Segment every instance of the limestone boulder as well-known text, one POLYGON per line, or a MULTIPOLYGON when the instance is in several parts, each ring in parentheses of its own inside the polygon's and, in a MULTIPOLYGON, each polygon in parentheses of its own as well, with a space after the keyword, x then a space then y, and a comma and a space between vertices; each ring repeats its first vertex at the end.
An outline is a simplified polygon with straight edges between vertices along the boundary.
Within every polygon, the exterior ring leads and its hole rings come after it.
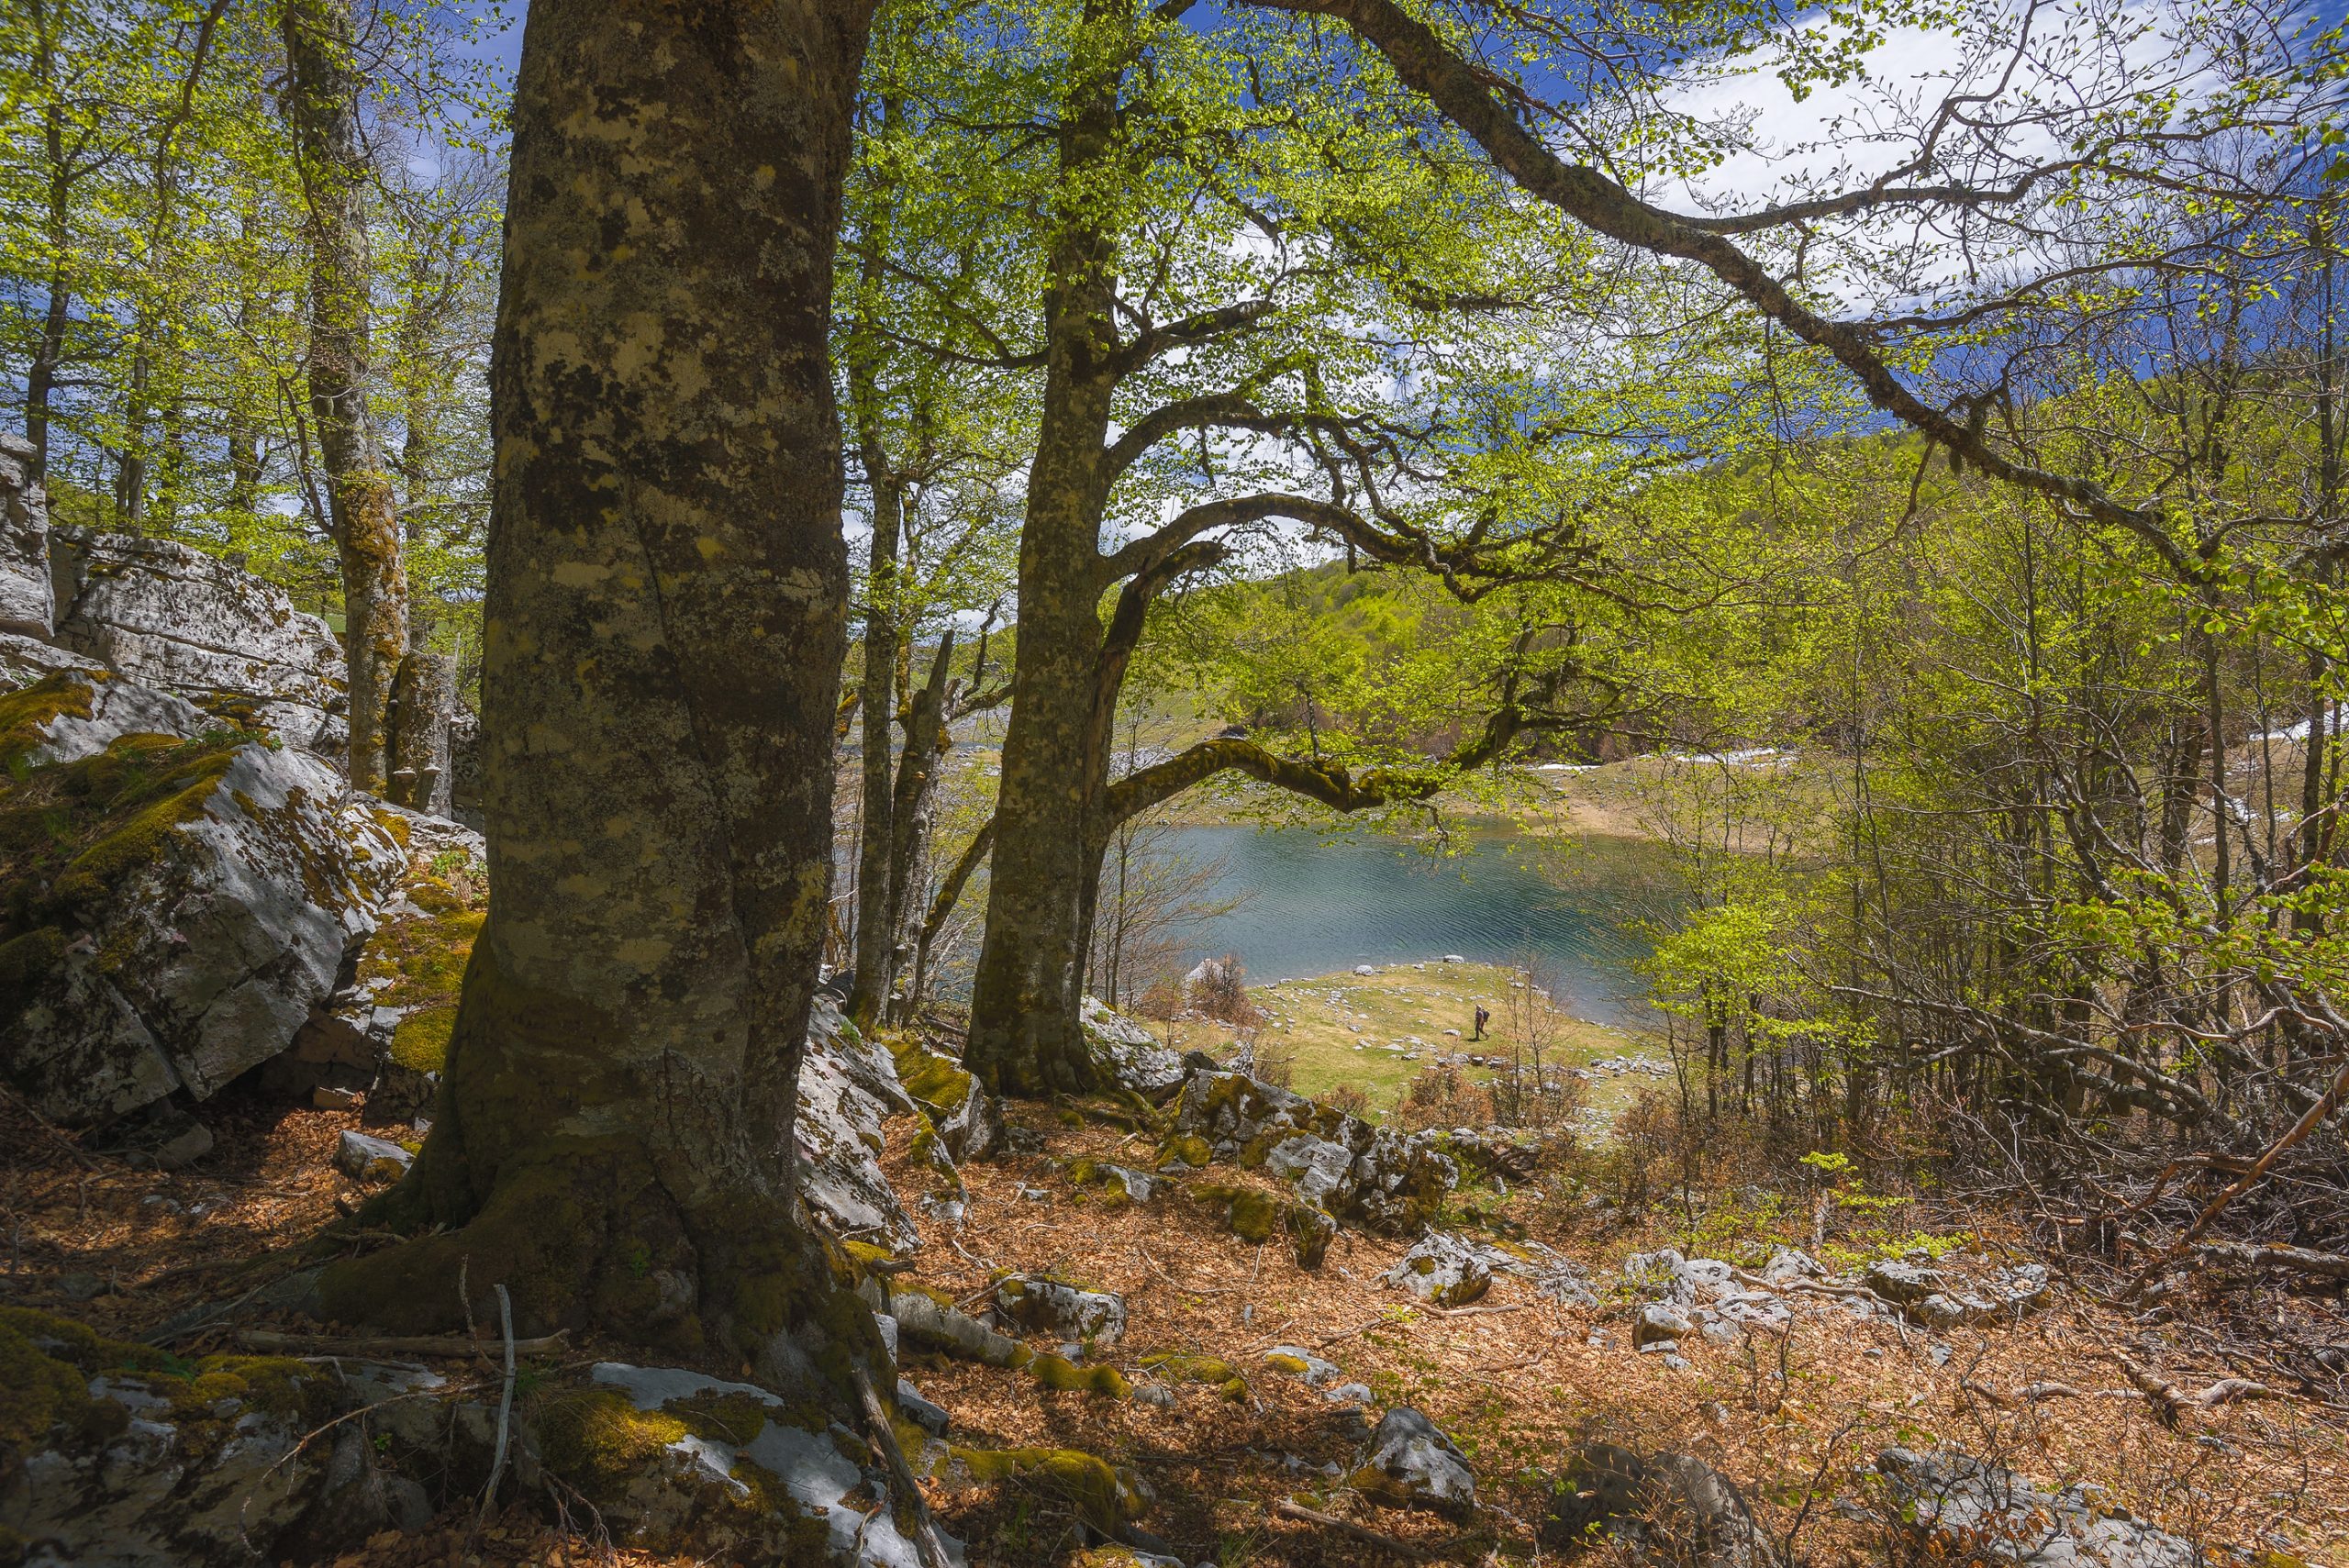
MULTIPOLYGON (((406 870, 399 846, 363 812, 343 803, 341 779, 319 759, 234 736, 128 732, 106 740, 128 683, 86 679, 83 710, 28 727, 38 732, 31 752, 68 756, 0 787, 0 1071, 53 1120, 92 1126, 173 1095, 196 1101, 285 1049, 334 992, 349 950, 373 929, 375 911, 406 870)), ((30 704, 54 706, 59 691, 46 683, 0 700, 0 732, 30 704)))
POLYGON ((1410 1234, 1425 1226, 1459 1179, 1458 1164, 1427 1135, 1401 1135, 1240 1073, 1202 1071, 1189 1074, 1174 1104, 1174 1129, 1166 1153, 1197 1165, 1210 1158, 1274 1170, 1290 1179, 1309 1206, 1389 1234, 1410 1234))
POLYGON ((54 641, 142 684, 178 695, 218 714, 248 716, 291 745, 328 757, 340 756, 346 743, 347 680, 340 644, 323 619, 296 610, 284 591, 225 559, 172 541, 58 526, 50 532, 50 553, 56 595, 54 641))
POLYGON ((1374 1430, 1347 1481, 1353 1488, 1388 1507, 1426 1508, 1454 1516, 1465 1516, 1475 1507, 1475 1480, 1467 1460, 1455 1444, 1424 1414, 1407 1406, 1389 1409, 1374 1430))
POLYGON ((0 1311, 0 1353, 9 1369, 9 1424, 0 1441, 0 1534, 31 1561, 96 1565, 171 1564, 204 1568, 288 1560, 325 1561, 401 1517, 414 1518, 415 1488, 386 1485, 354 1423, 346 1440, 306 1440, 350 1405, 339 1375, 328 1366, 274 1358, 206 1355, 189 1365, 145 1345, 111 1341, 72 1321, 22 1309, 0 1311))
POLYGON ((1088 1288, 1074 1282, 1046 1274, 1012 1275, 996 1284, 994 1305, 1006 1319, 1029 1331, 1049 1335, 1059 1340, 1113 1346, 1122 1336, 1128 1320, 1124 1297, 1116 1292, 1088 1288))
POLYGON ((50 569, 49 522, 43 489, 30 479, 35 452, 30 443, 15 435, 0 434, 0 631, 46 640, 54 630, 55 606, 50 569))
POLYGON ((1453 1236, 1431 1231, 1413 1246, 1383 1277, 1387 1284, 1408 1290, 1421 1300, 1441 1307, 1456 1307, 1475 1302, 1490 1291, 1493 1272, 1477 1251, 1453 1236))
POLYGON ((1893 1447, 1879 1453, 1875 1468, 1886 1493, 1884 1516, 1936 1560, 2003 1563, 2023 1568, 2193 1568, 2223 1557, 2121 1510, 2099 1505, 2093 1489, 2082 1486, 2045 1488, 2012 1471, 1956 1450, 1924 1452, 1893 1447))
MULTIPOLYGON (((547 1400, 533 1419, 535 1446, 545 1464, 593 1502, 618 1544, 713 1560, 822 1563, 852 1568, 919 1568, 915 1543, 900 1526, 885 1471, 848 1456, 867 1454, 869 1446, 852 1429, 804 1413, 764 1388, 684 1370, 603 1362, 593 1367, 586 1386, 547 1400)), ((958 1542, 945 1541, 955 1563, 965 1561, 958 1542)))
POLYGON ((889 1117, 912 1113, 913 1104, 899 1083, 890 1055, 845 1021, 829 998, 819 998, 812 1014, 800 1075, 796 1126, 803 1196, 820 1223, 841 1238, 866 1241, 896 1251, 910 1251, 918 1242, 917 1231, 876 1156, 885 1143, 883 1125, 889 1117))
POLYGON ((33 636, 0 629, 0 694, 15 692, 61 672, 99 673, 105 669, 97 662, 62 649, 33 636))
POLYGON ((1157 1042, 1145 1028, 1104 1006, 1098 999, 1088 995, 1082 999, 1081 1025, 1098 1068, 1108 1081, 1155 1104, 1164 1104, 1179 1092, 1188 1073, 1182 1055, 1157 1042))
POLYGON ((1611 1542, 1629 1551, 1632 1560, 1680 1568, 1776 1568, 1781 1559, 1739 1488, 1725 1474, 1692 1456, 1668 1453, 1643 1456, 1613 1444, 1589 1443, 1575 1452, 1549 1487, 1551 1500, 1536 1528, 1543 1546, 1568 1550, 1611 1542))

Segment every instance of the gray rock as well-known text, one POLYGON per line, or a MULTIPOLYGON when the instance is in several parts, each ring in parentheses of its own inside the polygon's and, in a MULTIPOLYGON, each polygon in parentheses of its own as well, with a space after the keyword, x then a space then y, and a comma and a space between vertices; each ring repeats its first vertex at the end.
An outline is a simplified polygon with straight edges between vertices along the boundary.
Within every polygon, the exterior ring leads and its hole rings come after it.
POLYGON ((334 759, 346 744, 347 683, 340 644, 323 619, 296 611, 283 590, 229 562, 173 541, 60 527, 51 529, 50 552, 58 598, 55 641, 91 657, 139 683, 179 695, 218 711, 247 710, 288 743, 334 759))
POLYGON ((2200 1568, 2211 1556, 2192 1543, 2118 1510, 2099 1507, 2087 1487, 2048 1490, 2010 1471, 1955 1450, 1923 1453, 1896 1447, 1880 1452, 1875 1466, 1887 1492, 1886 1517, 1905 1533, 1953 1561, 1981 1561, 2021 1568, 2200 1568))
POLYGON ((1477 1252, 1456 1237, 1431 1231, 1416 1243, 1382 1278, 1388 1284, 1407 1289, 1421 1299, 1438 1307, 1451 1307, 1467 1305, 1487 1294, 1493 1280, 1490 1268, 1477 1252))
POLYGON ((1301 1378, 1311 1387, 1331 1383, 1342 1374, 1339 1366, 1301 1346, 1283 1344, 1275 1346, 1264 1353, 1266 1362, 1278 1370, 1301 1378))
POLYGON ((45 640, 54 633, 54 602, 50 564, 48 512, 43 489, 29 478, 35 451, 29 442, 15 435, 0 434, 0 631, 45 640))
MULTIPOLYGON (((707 1396, 751 1399, 767 1407, 768 1418, 748 1441, 690 1434, 666 1446, 629 1482, 621 1497, 602 1505, 602 1516, 616 1536, 629 1541, 691 1541, 698 1554, 729 1558, 798 1561, 785 1552, 785 1543, 802 1540, 802 1518, 822 1522, 827 1562, 861 1568, 918 1568, 915 1545, 896 1526, 885 1473, 846 1457, 866 1447, 850 1429, 836 1425, 812 1429, 781 1399, 763 1388, 679 1369, 646 1368, 606 1362, 592 1369, 594 1383, 623 1392, 639 1410, 651 1412, 707 1396), (740 1502, 761 1492, 774 1499, 776 1512, 762 1519, 740 1502), (755 1493, 738 1473, 746 1466, 760 1472, 763 1485, 755 1493)), ((956 1562, 964 1560, 958 1544, 949 1541, 956 1562)))
POLYGON ((1762 1277, 1771 1284, 1782 1287, 1802 1279, 1823 1279, 1828 1276, 1825 1268, 1808 1253, 1797 1249, 1780 1247, 1775 1250, 1760 1273, 1762 1277))
POLYGON ((1011 1275, 997 1284, 995 1295, 995 1307, 1006 1317, 1030 1331, 1101 1344, 1115 1344, 1124 1332, 1127 1318, 1124 1298, 1117 1293, 1088 1289, 1066 1280, 1045 1274, 1011 1275))
POLYGON ((1575 1548, 1612 1541, 1631 1549, 1641 1560, 1683 1568, 1776 1568, 1779 1557, 1735 1485, 1717 1470, 1688 1455, 1661 1454, 1645 1458, 1613 1444, 1593 1443, 1575 1451, 1550 1488, 1551 1501, 1537 1527, 1537 1539, 1546 1547, 1575 1548))
POLYGON ((1665 1342, 1675 1342, 1696 1332, 1695 1326, 1686 1315, 1669 1304, 1656 1303, 1642 1307, 1633 1322, 1633 1343, 1637 1349, 1665 1342))
POLYGON ((1155 1040, 1147 1029, 1110 1009, 1089 995, 1082 999, 1081 1024, 1096 1062, 1109 1081, 1158 1105, 1167 1102, 1180 1090, 1189 1071, 1181 1055, 1155 1040))
POLYGON ((1349 1382, 1323 1389, 1323 1396, 1331 1403, 1369 1405, 1375 1396, 1366 1385, 1357 1382, 1349 1382))
POLYGON ((796 1125, 803 1195, 813 1215, 837 1236, 869 1241, 903 1253, 918 1244, 918 1233, 878 1160, 885 1118, 913 1110, 888 1054, 842 1018, 829 997, 819 997, 812 1011, 799 1079, 798 1111, 796 1125))
POLYGON ((892 1293, 885 1302, 889 1314, 896 1319, 900 1335, 914 1344, 1002 1368, 1011 1365, 1026 1348, 1020 1341, 985 1324, 976 1318, 910 1287, 892 1293))
MULTIPOLYGON (((117 835, 126 859, 101 885, 76 897, 62 924, 49 929, 47 962, 29 977, 22 1006, 0 1024, 0 1070, 50 1118, 78 1125, 98 1124, 175 1093, 197 1101, 286 1047, 332 993, 348 950, 374 927, 375 912, 405 865, 395 842, 361 809, 340 806, 341 780, 319 760, 251 743, 221 754, 209 790, 192 780, 184 818, 150 833, 117 835)), ((129 684, 98 682, 111 697, 129 684)))
POLYGON ((1878 1261, 1868 1267, 1863 1278, 1864 1284, 1887 1300, 1903 1306, 1917 1302, 1944 1288, 1944 1280, 1939 1272, 1922 1265, 1898 1261, 1878 1261))
POLYGON ((18 690, 58 672, 75 671, 86 673, 101 672, 105 668, 96 662, 26 635, 0 629, 0 694, 18 690))
MULTIPOLYGON (((128 735, 162 735, 188 740, 217 728, 217 722, 183 698, 116 678, 98 666, 60 653, 50 667, 24 666, 28 677, 10 689, 21 689, 41 680, 53 680, 53 700, 43 704, 48 715, 31 723, 32 743, 16 758, 18 765, 31 767, 78 761, 99 754, 128 735)), ((9 639, 0 653, 9 653, 22 639, 9 639)))
POLYGON ((1317 1207, 1330 1207, 1334 1194, 1341 1202, 1351 1184, 1354 1156, 1347 1146, 1301 1133, 1283 1140, 1267 1152, 1264 1168, 1291 1182, 1300 1198, 1317 1207))
POLYGON ((1157 1178, 1149 1173, 1118 1164, 1105 1164, 1099 1167, 1101 1172, 1117 1181, 1128 1198, 1136 1203, 1147 1202, 1154 1195, 1158 1185, 1157 1178))
POLYGON ((1426 1134, 1400 1135, 1239 1073, 1201 1071, 1188 1077, 1175 1104, 1175 1132, 1198 1136, 1218 1160, 1272 1159, 1273 1151, 1286 1146, 1284 1164, 1321 1195, 1310 1201, 1338 1218, 1354 1219, 1389 1234, 1410 1234, 1423 1228, 1459 1179, 1458 1164, 1426 1134), (1341 1173, 1326 1145, 1339 1146, 1351 1157, 1341 1173))
MULTIPOLYGON (((351 1483, 361 1474, 331 1443, 304 1441, 340 1400, 335 1373, 317 1367, 293 1373, 290 1404, 227 1395, 187 1418, 174 1409, 171 1378, 114 1369, 89 1380, 95 1418, 59 1428, 25 1457, 0 1492, 0 1524, 15 1540, 32 1544, 32 1561, 114 1568, 164 1564, 222 1568, 284 1558, 328 1561, 382 1522, 383 1511, 351 1507, 351 1483)), ((72 1349, 32 1341, 33 1350, 70 1362, 72 1349)))
POLYGON ((334 1160, 337 1168, 354 1179, 369 1182, 395 1181, 412 1166, 414 1156, 397 1143, 348 1129, 340 1133, 334 1160))
POLYGON ((899 1408, 918 1425, 935 1437, 944 1438, 949 1429, 951 1418, 946 1410, 925 1398, 910 1382, 900 1376, 896 1385, 896 1396, 899 1408))
POLYGON ((1406 1406, 1386 1411, 1348 1478, 1348 1484, 1354 1489, 1387 1506, 1424 1507, 1456 1516, 1465 1515, 1475 1507, 1475 1480, 1464 1454, 1423 1413, 1406 1406))

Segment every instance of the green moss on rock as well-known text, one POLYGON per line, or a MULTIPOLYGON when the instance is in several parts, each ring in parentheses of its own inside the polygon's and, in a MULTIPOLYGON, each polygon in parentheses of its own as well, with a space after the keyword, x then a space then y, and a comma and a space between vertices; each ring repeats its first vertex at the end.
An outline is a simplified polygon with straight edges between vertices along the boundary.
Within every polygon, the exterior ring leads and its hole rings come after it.
POLYGON ((1069 1505, 1085 1523, 1106 1533, 1139 1518, 1148 1507, 1148 1496, 1134 1473, 1078 1450, 1035 1447, 997 1450, 953 1448, 951 1455, 974 1481, 990 1485, 1016 1481, 1069 1505))
POLYGON ((1115 1367, 1104 1364, 1081 1367, 1056 1353, 1034 1353, 1026 1364, 1026 1369, 1043 1387, 1061 1392, 1085 1392, 1117 1399, 1130 1398, 1132 1385, 1115 1367))

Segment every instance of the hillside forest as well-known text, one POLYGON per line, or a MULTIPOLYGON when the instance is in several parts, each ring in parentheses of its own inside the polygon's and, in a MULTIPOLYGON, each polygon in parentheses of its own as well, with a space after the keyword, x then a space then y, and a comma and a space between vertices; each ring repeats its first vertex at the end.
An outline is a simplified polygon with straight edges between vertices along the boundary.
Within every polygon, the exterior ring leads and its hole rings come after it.
POLYGON ((2349 1562, 2349 61, 2337 16, 2300 0, 0 0, 0 1563, 693 1562, 1063 1564, 2095 1562, 2110 1568, 2349 1562), (1639 840, 1659 892, 1614 912, 1642 995, 1623 1027, 1572 1018, 1540 964, 1397 964, 1272 988, 1194 942, 1222 883, 1174 847, 1193 825, 1272 825, 1443 865, 1494 823, 1549 877, 1639 840))

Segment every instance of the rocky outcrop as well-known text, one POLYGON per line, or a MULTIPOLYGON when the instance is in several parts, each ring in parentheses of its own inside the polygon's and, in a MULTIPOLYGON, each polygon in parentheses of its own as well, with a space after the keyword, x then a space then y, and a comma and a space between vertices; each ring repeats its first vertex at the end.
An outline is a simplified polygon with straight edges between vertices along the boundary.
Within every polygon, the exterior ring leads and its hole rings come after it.
POLYGON ((1713 1467, 1689 1455, 1665 1453, 1644 1457, 1614 1444, 1590 1443, 1575 1452, 1550 1488, 1551 1501, 1537 1529, 1542 1545, 1574 1549, 1611 1541, 1631 1550, 1634 1560, 1682 1568, 1776 1568, 1781 1559, 1734 1483, 1713 1467))
POLYGON ((23 1309, 0 1308, 0 1361, 10 1386, 0 1428, 0 1537, 35 1562, 109 1564, 243 1565, 257 1561, 324 1561, 388 1524, 418 1525, 430 1511, 416 1484, 381 1474, 358 1424, 328 1440, 309 1440, 333 1417, 354 1407, 340 1375, 329 1366, 276 1358, 214 1355, 185 1363, 149 1346, 105 1340, 78 1323, 23 1309))
POLYGON ((348 950, 374 927, 374 911, 406 869, 397 843, 363 812, 343 806, 341 780, 319 760, 230 734, 118 733, 128 709, 185 709, 156 693, 139 697, 128 683, 68 673, 0 700, 0 741, 22 758, 68 758, 34 769, 0 796, 0 881, 8 896, 0 922, 0 1070, 51 1118, 76 1125, 96 1124, 176 1093, 197 1101, 285 1048, 333 993, 348 950))
POLYGON ((882 1126, 888 1117, 911 1114, 915 1106, 901 1086, 889 1054, 844 1020, 829 998, 819 998, 812 1015, 800 1074, 796 1126, 803 1196, 818 1219, 837 1236, 866 1241, 898 1252, 917 1245, 917 1231, 876 1157, 884 1142, 882 1126))
POLYGON ((1886 1517, 1938 1561, 1996 1562, 2020 1568, 2198 1568, 2216 1556, 2120 1509, 2099 1507, 2089 1487, 2043 1488, 2011 1471, 1955 1450, 1924 1453, 1895 1447, 1880 1452, 1875 1467, 1887 1493, 1886 1517))
POLYGON ((50 575, 55 587, 54 641, 144 685, 183 696, 217 715, 260 724, 290 744, 332 759, 344 750, 347 684, 340 645, 323 619, 297 611, 283 590, 233 563, 173 541, 60 527, 50 532, 50 575))
POLYGON ((1458 1165, 1425 1135, 1400 1135, 1241 1073, 1200 1072, 1189 1075, 1175 1104, 1174 1130, 1167 1152, 1195 1165, 1194 1152, 1285 1175, 1310 1205, 1390 1234, 1408 1234, 1425 1226, 1458 1179, 1458 1165))
MULTIPOLYGON (((918 1568, 918 1554, 890 1504, 890 1482, 883 1468, 848 1457, 870 1451, 854 1430, 797 1410, 765 1389, 685 1370, 604 1362, 593 1367, 587 1386, 547 1401, 533 1425, 543 1461, 594 1503, 607 1526, 623 1544, 712 1559, 854 1565, 858 1568, 918 1568)), ((948 1541, 952 1561, 963 1561, 958 1543, 948 1541)))
MULTIPOLYGON (((40 670, 28 660, 18 666, 30 678, 11 686, 0 707, 0 766, 20 773, 55 763, 74 762, 101 753, 126 736, 150 736, 189 740, 220 730, 217 724, 184 699, 121 680, 101 668, 78 661, 40 670)), ((0 659, 11 651, 0 648, 0 659)))
POLYGON ((45 495, 30 477, 36 451, 30 443, 14 435, 0 434, 0 632, 45 640, 52 635, 55 622, 54 596, 49 566, 49 524, 45 495))
POLYGON ((1464 1307, 1486 1295, 1492 1283, 1492 1271, 1481 1256, 1457 1238, 1431 1231, 1420 1240, 1383 1276, 1386 1284, 1403 1288, 1431 1305, 1443 1307, 1464 1307))

